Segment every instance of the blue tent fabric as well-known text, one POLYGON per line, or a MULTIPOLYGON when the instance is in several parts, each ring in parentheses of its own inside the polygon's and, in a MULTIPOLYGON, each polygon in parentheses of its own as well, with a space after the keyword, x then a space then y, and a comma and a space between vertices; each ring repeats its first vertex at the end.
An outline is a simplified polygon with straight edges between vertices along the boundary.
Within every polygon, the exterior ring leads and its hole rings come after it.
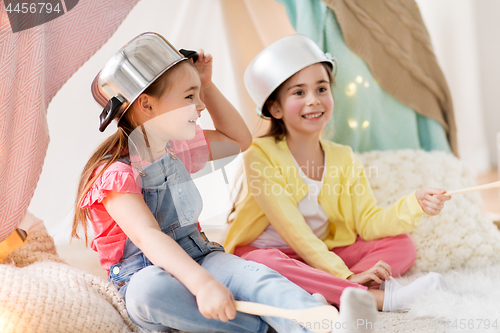
POLYGON ((342 144, 351 146, 355 152, 364 152, 374 150, 416 149, 445 151, 451 153, 451 149, 444 128, 438 121, 420 114, 413 109, 401 103, 383 89, 373 77, 369 68, 363 60, 349 49, 345 42, 334 12, 320 0, 275 0, 285 6, 290 22, 296 31, 313 39, 323 50, 335 56, 339 65, 336 80, 336 85, 333 89, 335 103, 333 116, 323 133, 323 138, 342 144))

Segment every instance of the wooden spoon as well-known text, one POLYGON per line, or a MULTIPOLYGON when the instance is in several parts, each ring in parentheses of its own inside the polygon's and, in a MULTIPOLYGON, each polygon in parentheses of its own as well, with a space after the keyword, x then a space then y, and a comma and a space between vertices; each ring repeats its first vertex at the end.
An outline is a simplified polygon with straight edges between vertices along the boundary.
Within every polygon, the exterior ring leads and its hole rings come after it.
POLYGON ((465 193, 470 192, 483 190, 495 188, 499 188, 500 186, 500 181, 496 181, 498 182, 495 182, 479 186, 467 188, 461 190, 451 191, 444 194, 446 196, 450 196, 452 195, 465 193))
POLYGON ((237 311, 260 316, 267 316, 285 318, 294 321, 290 325, 299 324, 311 331, 317 333, 328 333, 332 331, 338 316, 338 312, 335 307, 327 305, 304 309, 293 310, 289 309, 284 309, 258 303, 242 301, 235 301, 235 307, 237 311))

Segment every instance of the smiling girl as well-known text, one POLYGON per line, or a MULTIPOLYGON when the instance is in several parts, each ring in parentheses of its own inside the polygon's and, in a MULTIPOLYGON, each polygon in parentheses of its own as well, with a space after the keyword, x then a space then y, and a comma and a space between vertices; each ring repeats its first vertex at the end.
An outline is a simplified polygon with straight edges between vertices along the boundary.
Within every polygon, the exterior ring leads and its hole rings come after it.
MULTIPOLYGON (((310 332, 288 319, 250 315, 235 311, 234 299, 251 301, 289 309, 306 309, 324 304, 265 265, 249 262, 225 252, 221 245, 209 240, 200 230, 198 218, 202 208, 201 197, 190 175, 203 167, 211 155, 210 142, 232 142, 243 150, 247 149, 251 141, 250 133, 238 113, 212 82, 212 57, 201 51, 180 53, 161 36, 154 33, 145 33, 130 41, 108 62, 97 76, 92 86, 94 98, 105 107, 101 116, 101 130, 105 129, 113 119, 117 120, 118 130, 96 150, 85 167, 81 177, 76 201, 73 236, 78 236, 78 228, 83 225, 86 236, 87 218, 91 221, 95 236, 90 246, 98 252, 101 265, 109 273, 109 279, 124 296, 128 313, 137 325, 150 331, 169 331, 173 328, 191 332, 310 332), (210 114, 216 128, 212 131, 203 131, 195 123, 205 106, 210 114), (185 56, 190 53, 195 64, 185 56)), ((357 310, 366 307, 363 318, 373 317, 369 295, 350 292, 347 298, 357 310)), ((220 151, 217 156, 225 157, 220 151)))
POLYGON ((301 35, 292 35, 275 42, 260 53, 251 63, 245 73, 245 83, 250 94, 258 106, 258 114, 271 120, 271 128, 265 136, 254 140, 244 159, 248 193, 237 209, 225 243, 226 250, 246 259, 265 264, 311 293, 322 294, 329 303, 339 304, 342 291, 348 287, 367 289, 374 295, 379 310, 394 311, 404 308, 419 293, 445 287, 440 274, 431 273, 403 287, 390 277, 405 273, 413 264, 416 257, 415 245, 408 233, 417 227, 423 214, 438 215, 447 199, 443 190, 427 188, 417 190, 384 210, 377 206, 361 162, 350 148, 321 139, 321 132, 333 115, 334 101, 331 89, 336 63, 308 38, 301 35))

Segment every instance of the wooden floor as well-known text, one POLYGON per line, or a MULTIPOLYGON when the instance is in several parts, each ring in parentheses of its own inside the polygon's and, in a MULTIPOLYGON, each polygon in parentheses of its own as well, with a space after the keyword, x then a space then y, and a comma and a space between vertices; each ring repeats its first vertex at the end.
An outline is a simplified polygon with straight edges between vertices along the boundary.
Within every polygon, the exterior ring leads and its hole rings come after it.
MULTIPOLYGON (((500 189, 495 189, 485 190, 480 192, 484 203, 482 208, 485 213, 496 222, 497 226, 500 226, 500 189)), ((480 185, 492 182, 499 181, 498 169, 493 169, 488 172, 484 174, 481 174, 478 178, 478 184, 480 185)))

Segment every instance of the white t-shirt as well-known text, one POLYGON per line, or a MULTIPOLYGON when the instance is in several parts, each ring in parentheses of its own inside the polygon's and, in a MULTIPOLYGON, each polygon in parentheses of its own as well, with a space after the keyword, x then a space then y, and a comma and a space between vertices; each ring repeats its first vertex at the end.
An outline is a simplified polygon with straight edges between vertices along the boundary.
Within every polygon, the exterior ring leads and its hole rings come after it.
MULTIPOLYGON (((325 153, 324 167, 321 181, 318 181, 308 178, 304 173, 293 156, 292 157, 299 172, 300 177, 309 188, 307 195, 298 203, 298 209, 313 232, 318 238, 323 239, 328 235, 328 218, 322 206, 318 201, 318 197, 323 183, 326 167, 326 155, 325 153)), ((248 245, 260 248, 289 248, 287 244, 281 237, 271 224, 269 225, 260 236, 248 245)))

